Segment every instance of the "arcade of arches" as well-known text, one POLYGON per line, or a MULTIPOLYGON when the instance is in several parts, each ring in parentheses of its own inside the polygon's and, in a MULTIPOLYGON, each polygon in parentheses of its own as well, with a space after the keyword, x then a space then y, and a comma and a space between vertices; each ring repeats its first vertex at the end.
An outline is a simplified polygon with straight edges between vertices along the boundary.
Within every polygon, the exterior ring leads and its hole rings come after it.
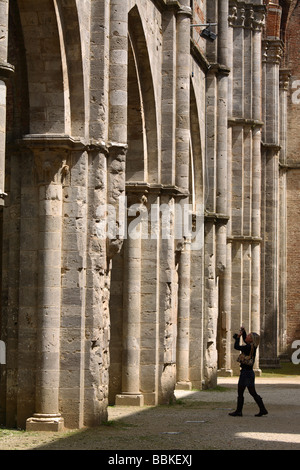
POLYGON ((299 157, 300 56, 297 37, 300 23, 300 1, 291 0, 0 0, 0 184, 1 282, 0 339, 6 347, 6 363, 0 366, 0 423, 36 431, 97 425, 107 419, 107 404, 154 405, 171 401, 175 389, 207 388, 215 386, 218 375, 233 375, 238 369, 231 336, 241 326, 261 334, 261 344, 255 368, 278 366, 280 358, 289 358, 293 341, 300 338, 300 314, 299 157), (210 41, 200 35, 207 23, 218 38, 210 41))

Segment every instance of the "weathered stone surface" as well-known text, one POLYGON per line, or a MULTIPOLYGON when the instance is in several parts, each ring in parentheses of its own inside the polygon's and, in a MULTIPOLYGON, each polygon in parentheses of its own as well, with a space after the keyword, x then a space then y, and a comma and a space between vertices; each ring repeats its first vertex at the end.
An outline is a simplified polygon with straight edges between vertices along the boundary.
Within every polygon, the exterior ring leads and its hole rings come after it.
POLYGON ((6 344, 6 364, 1 365, 0 396, 0 422, 33 430, 59 430, 64 425, 71 428, 98 425, 107 419, 107 403, 138 406, 168 403, 174 399, 174 389, 208 388, 216 385, 218 376, 239 372, 231 335, 242 325, 263 335, 256 366, 278 363, 278 356, 289 351, 290 344, 297 334, 299 321, 297 269, 287 264, 298 252, 298 164, 297 89, 289 96, 289 75, 296 84, 299 65, 297 28, 300 10, 294 2, 222 0, 198 1, 139 0, 27 1, 10 2, 10 20, 7 0, 0 0, 0 128, 1 282, 0 339, 6 344), (208 20, 218 35, 216 41, 207 41, 200 34, 208 20), (291 282, 291 297, 287 300, 287 282, 291 282), (285 230, 288 219, 292 231, 285 230))

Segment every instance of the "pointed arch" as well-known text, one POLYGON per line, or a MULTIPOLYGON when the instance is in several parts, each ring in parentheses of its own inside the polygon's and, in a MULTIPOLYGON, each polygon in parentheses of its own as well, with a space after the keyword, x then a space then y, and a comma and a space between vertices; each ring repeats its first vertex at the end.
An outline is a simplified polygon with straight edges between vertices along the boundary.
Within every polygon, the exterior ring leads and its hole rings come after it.
POLYGON ((199 114, 196 96, 192 80, 191 79, 190 94, 190 127, 191 139, 190 144, 191 162, 190 169, 191 167, 190 176, 190 194, 192 194, 192 202, 194 208, 196 204, 203 204, 203 167, 202 148, 200 128, 199 121, 199 114))
POLYGON ((52 0, 40 0, 36 2, 28 2, 24 0, 18 0, 20 18, 26 53, 29 105, 30 127, 28 131, 32 134, 66 134, 78 136, 84 135, 84 102, 82 57, 78 14, 75 0, 67 0, 62 3, 52 0), (66 18, 67 28, 65 23, 66 18))
POLYGON ((136 5, 129 13, 129 83, 129 109, 128 124, 129 128, 127 162, 128 175, 131 180, 141 180, 141 165, 143 165, 143 180, 152 183, 159 183, 158 154, 157 110, 149 55, 144 31, 140 14, 136 5), (137 177, 133 174, 135 164, 138 171, 137 177), (134 154, 134 147, 138 142, 137 146, 134 154), (133 126, 139 124, 134 130, 133 126), (138 91, 138 96, 134 93, 138 91))

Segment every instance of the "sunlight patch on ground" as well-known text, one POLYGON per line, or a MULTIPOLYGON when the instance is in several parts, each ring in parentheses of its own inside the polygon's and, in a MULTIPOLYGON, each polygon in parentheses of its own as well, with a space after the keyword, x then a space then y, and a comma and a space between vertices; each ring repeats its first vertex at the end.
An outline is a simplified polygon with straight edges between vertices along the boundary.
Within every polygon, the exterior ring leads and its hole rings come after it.
POLYGON ((236 433, 235 437, 240 438, 251 439, 263 441, 285 442, 286 443, 300 443, 300 434, 282 433, 272 433, 250 432, 238 432, 240 433, 236 433))

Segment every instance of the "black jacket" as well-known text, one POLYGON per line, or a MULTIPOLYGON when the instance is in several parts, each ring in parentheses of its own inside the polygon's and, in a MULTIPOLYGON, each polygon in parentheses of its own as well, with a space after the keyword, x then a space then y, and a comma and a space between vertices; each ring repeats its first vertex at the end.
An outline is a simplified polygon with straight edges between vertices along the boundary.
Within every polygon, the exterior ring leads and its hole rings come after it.
MULTIPOLYGON (((240 339, 238 336, 235 340, 234 348, 237 350, 241 351, 245 356, 249 356, 251 352, 251 344, 240 345, 240 339)), ((241 368, 244 370, 251 370, 253 369, 253 365, 252 366, 243 364, 240 364, 241 368)), ((253 346, 253 359, 254 357, 253 363, 254 364, 256 353, 256 347, 253 346)), ((242 335, 244 342, 247 335, 245 331, 244 330, 242 335)))

